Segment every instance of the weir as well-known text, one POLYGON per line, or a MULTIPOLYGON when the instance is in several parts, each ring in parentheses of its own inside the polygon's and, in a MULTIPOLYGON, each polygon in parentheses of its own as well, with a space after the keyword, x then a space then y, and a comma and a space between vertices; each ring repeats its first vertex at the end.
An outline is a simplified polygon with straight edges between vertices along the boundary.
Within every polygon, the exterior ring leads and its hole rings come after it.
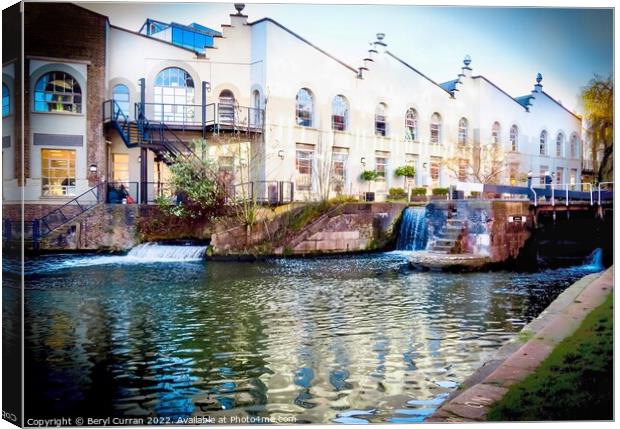
POLYGON ((179 261, 186 261, 199 260, 203 259, 207 246, 175 245, 168 245, 156 243, 145 243, 132 248, 125 258, 137 260, 144 260, 145 262, 170 261, 178 260, 179 261))
POLYGON ((396 247, 397 250, 407 250, 411 251, 416 250, 422 250, 426 249, 428 238, 428 228, 426 216, 426 207, 408 207, 403 212, 399 234, 396 247))

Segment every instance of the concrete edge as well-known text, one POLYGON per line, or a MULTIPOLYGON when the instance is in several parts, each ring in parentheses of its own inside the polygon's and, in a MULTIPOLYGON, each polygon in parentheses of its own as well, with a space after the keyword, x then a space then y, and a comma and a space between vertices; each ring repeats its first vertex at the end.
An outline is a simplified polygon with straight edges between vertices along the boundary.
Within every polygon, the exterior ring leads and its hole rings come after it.
POLYGON ((425 422, 469 422, 484 421, 491 406, 505 395, 510 386, 522 380, 536 370, 556 346, 563 340, 573 334, 590 312, 604 302, 606 297, 613 289, 613 266, 603 272, 587 275, 571 285, 558 296, 539 316, 524 327, 519 335, 504 345, 463 383, 460 389, 452 393, 425 422), (524 335, 529 339, 524 344, 520 340, 524 335))

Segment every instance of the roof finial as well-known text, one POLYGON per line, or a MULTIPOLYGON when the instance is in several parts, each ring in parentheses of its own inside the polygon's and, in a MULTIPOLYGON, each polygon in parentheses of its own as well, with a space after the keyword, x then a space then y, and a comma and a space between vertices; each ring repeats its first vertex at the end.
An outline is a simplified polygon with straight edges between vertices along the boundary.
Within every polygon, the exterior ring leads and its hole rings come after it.
POLYGON ((382 41, 385 37, 385 33, 378 33, 376 34, 377 40, 382 41))
POLYGON ((237 15, 242 15, 242 12, 245 7, 245 4, 243 3, 235 3, 234 6, 237 11, 237 15))
POLYGON ((541 73, 539 73, 541 72, 537 73, 536 80, 537 84, 540 85, 541 80, 542 82, 543 77, 541 73))
POLYGON ((468 53, 464 58, 463 62, 465 66, 465 67, 469 67, 472 61, 471 57, 468 53))

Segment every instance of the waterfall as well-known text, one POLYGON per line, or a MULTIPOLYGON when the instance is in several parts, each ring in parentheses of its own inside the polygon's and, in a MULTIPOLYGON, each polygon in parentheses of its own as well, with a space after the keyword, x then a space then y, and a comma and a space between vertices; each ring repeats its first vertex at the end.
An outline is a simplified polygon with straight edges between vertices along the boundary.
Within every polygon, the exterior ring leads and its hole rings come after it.
POLYGON ((145 243, 132 248, 125 258, 136 260, 142 260, 145 262, 172 261, 184 261, 201 260, 205 254, 206 246, 165 245, 156 243, 145 243))
POLYGON ((402 220, 396 247, 397 250, 422 250, 426 249, 428 234, 427 230, 426 207, 408 207, 404 212, 402 216, 402 220))
POLYGON ((604 268, 603 263, 603 253, 601 248, 597 248, 592 252, 586 260, 585 263, 586 266, 594 268, 601 270, 604 268))

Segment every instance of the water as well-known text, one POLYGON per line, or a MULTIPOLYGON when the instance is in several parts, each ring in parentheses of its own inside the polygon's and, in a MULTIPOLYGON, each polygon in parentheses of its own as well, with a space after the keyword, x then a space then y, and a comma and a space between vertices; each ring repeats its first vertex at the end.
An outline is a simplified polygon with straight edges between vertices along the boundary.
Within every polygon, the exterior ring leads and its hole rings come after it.
MULTIPOLYGON (((158 416, 173 419, 198 415, 285 419, 302 423, 413 422, 425 420, 449 393, 575 280, 595 270, 591 265, 532 274, 503 272, 459 274, 413 272, 406 267, 406 251, 351 257, 270 260, 256 263, 186 262, 124 263, 122 257, 49 255, 31 261, 27 267, 25 301, 25 356, 26 412, 28 417, 73 416, 158 416), (100 263, 107 257, 112 263, 100 263)), ((3 287, 4 306, 8 306, 15 289, 3 287)), ((7 281, 18 279, 12 271, 4 271, 7 281)))
POLYGON ((600 270, 604 269, 603 260, 603 252, 601 248, 596 248, 590 255, 587 259, 585 263, 586 265, 595 270, 600 270))
POLYGON ((409 207, 403 212, 400 231, 398 237, 396 248, 399 250, 424 250, 426 247, 428 238, 427 230, 426 207, 409 207))

